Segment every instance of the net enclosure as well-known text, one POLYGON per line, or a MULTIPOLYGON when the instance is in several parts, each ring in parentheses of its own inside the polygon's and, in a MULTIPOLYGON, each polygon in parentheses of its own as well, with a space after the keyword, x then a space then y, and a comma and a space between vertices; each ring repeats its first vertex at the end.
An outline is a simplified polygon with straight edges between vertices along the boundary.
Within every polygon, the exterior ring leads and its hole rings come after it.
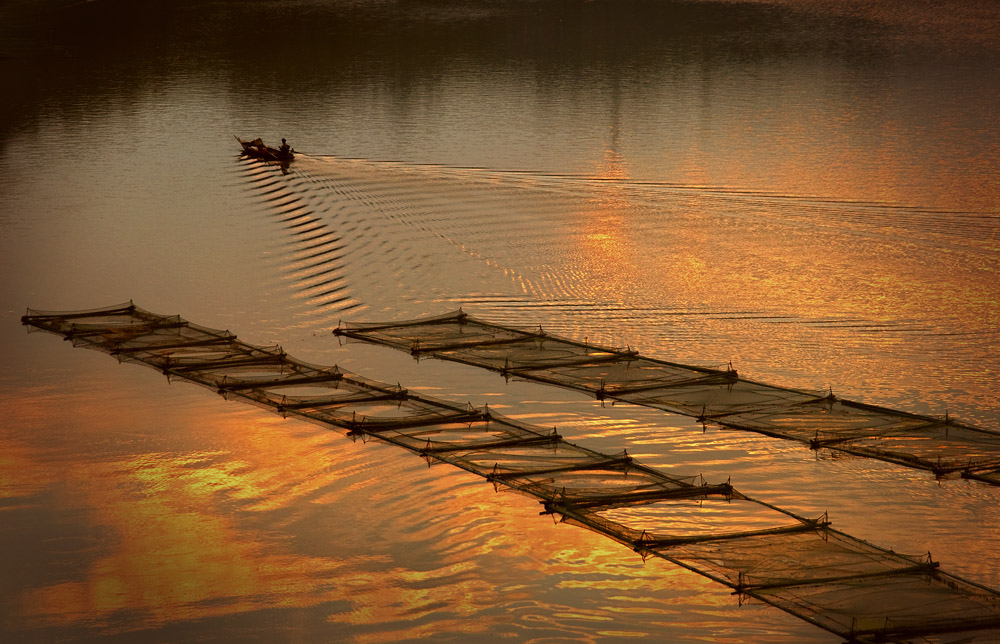
POLYGON ((1000 431, 960 423, 951 418, 925 416, 839 398, 830 393, 783 388, 742 378, 732 369, 717 370, 645 357, 633 351, 596 346, 535 331, 497 325, 473 318, 460 310, 451 314, 393 323, 344 323, 333 332, 338 335, 408 351, 417 358, 428 356, 486 368, 505 376, 565 387, 605 399, 637 404, 693 417, 703 422, 802 442, 814 449, 828 449, 930 471, 939 477, 956 475, 1000 486, 1000 431))
POLYGON ((188 381, 216 392, 225 398, 251 403, 285 416, 303 419, 363 440, 376 440, 401 447, 433 463, 447 463, 488 480, 499 490, 512 490, 538 500, 546 514, 611 538, 644 556, 667 560, 732 588, 739 596, 763 601, 854 643, 995 642, 1000 623, 1000 592, 944 572, 928 555, 904 555, 866 542, 832 528, 826 516, 813 519, 743 495, 728 482, 708 483, 698 476, 672 476, 639 463, 626 453, 601 453, 566 441, 556 430, 518 422, 487 409, 458 405, 364 378, 334 366, 315 365, 291 357, 278 346, 259 346, 240 341, 233 333, 146 311, 131 304, 76 312, 27 311, 23 324, 62 336, 74 345, 107 353, 122 361, 158 369, 170 380, 188 381))

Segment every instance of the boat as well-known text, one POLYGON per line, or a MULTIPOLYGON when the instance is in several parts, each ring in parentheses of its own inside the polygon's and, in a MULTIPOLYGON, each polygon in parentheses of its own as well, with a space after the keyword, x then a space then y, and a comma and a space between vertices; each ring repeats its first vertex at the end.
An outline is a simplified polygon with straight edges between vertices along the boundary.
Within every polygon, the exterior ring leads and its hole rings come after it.
POLYGON ((261 139, 257 138, 251 141, 244 141, 237 136, 235 137, 242 147, 242 153, 249 157, 272 161, 289 161, 294 159, 294 150, 289 147, 285 150, 278 148, 273 148, 265 145, 261 139))

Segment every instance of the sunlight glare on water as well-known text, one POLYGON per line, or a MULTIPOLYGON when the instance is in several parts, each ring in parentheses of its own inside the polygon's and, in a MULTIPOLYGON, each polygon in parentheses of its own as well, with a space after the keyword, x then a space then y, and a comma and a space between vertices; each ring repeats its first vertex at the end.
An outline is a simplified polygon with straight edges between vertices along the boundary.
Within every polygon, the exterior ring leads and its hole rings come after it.
MULTIPOLYGON (((475 476, 233 402, 41 334, 26 335, 18 320, 27 308, 78 310, 126 301, 282 348, 308 362, 339 365, 371 378, 547 426, 591 449, 628 453, 671 474, 703 475, 807 517, 829 513, 835 528, 900 552, 931 552, 947 571, 999 587, 997 489, 861 459, 836 457, 770 438, 709 427, 652 409, 598 403, 583 396, 359 344, 342 345, 330 332, 341 321, 406 319, 462 308, 475 316, 697 365, 734 367, 752 379, 1000 427, 997 398, 1000 252, 997 8, 987 2, 785 2, 429 2, 407 8, 343 0, 156 5, 53 1, 0 8, 0 73, 18 97, 0 106, 0 269, 4 273, 0 397, 0 638, 15 641, 483 641, 830 642, 841 640, 765 605, 743 605, 723 586, 580 529, 552 523, 531 499, 500 493, 475 476), (287 169, 238 158, 234 136, 289 140, 301 153, 287 169)), ((714 516, 693 508, 680 521, 694 531, 714 516)), ((765 519, 740 515, 746 527, 765 519)))

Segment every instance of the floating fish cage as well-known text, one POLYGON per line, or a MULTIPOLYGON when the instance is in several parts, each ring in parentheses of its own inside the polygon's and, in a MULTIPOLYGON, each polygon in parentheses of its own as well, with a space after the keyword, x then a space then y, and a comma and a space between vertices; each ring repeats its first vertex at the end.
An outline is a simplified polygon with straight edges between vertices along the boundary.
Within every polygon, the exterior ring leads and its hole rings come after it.
POLYGON ((1000 486, 1000 432, 957 422, 954 418, 919 415, 839 398, 828 392, 815 392, 779 387, 742 378, 734 369, 715 370, 645 357, 632 350, 622 350, 596 346, 546 334, 540 328, 535 331, 502 326, 475 319, 460 310, 448 315, 391 323, 358 323, 343 325, 333 332, 348 338, 385 345, 409 352, 416 357, 435 357, 493 370, 510 379, 514 378, 559 386, 589 394, 600 400, 614 400, 661 409, 732 429, 745 430, 804 443, 815 449, 827 449, 876 459, 932 472, 938 476, 958 475, 1000 486))
MULTIPOLYGON (((554 429, 518 422, 488 409, 457 405, 369 379, 333 366, 314 365, 293 358, 277 346, 258 346, 241 341, 234 334, 143 310, 131 304, 76 312, 27 311, 23 324, 60 335, 74 344, 159 370, 169 379, 188 381, 288 417, 304 419, 364 440, 378 440, 401 447, 432 462, 447 463, 484 478, 497 488, 514 490, 540 501, 545 514, 607 536, 645 557, 662 558, 732 588, 742 598, 756 598, 853 642, 949 642, 995 642, 1000 623, 1000 592, 943 572, 929 554, 914 556, 895 553, 833 529, 826 516, 813 519, 743 495, 727 481, 708 483, 699 476, 674 477, 639 463, 626 453, 602 453, 568 442, 554 429)), ((600 397, 652 405, 719 423, 810 442, 819 436, 843 438, 823 446, 838 450, 857 440, 850 450, 878 457, 894 439, 933 433, 926 418, 742 380, 732 370, 716 371, 665 362, 549 336, 487 324, 461 314, 391 325, 354 325, 340 329, 339 334, 399 347, 420 355, 430 355, 488 367, 504 374, 584 390, 600 397), (805 431, 795 419, 811 419, 805 431), (864 441, 884 440, 877 449, 864 441)), ((946 421, 943 441, 959 443, 959 429, 981 439, 965 450, 982 460, 988 452, 990 434, 946 421)), ((916 464, 925 455, 909 453, 916 464)))

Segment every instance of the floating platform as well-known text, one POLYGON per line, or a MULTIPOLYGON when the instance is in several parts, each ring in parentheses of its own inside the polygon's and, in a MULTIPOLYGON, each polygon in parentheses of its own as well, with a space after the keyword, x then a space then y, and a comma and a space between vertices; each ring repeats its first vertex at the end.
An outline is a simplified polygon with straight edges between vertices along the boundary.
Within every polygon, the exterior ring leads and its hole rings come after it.
MULTIPOLYGON (((728 586, 741 596, 763 601, 852 642, 939 642, 996 643, 1000 629, 1000 592, 943 572, 929 555, 909 556, 878 547, 831 528, 827 517, 808 518, 741 494, 728 481, 711 484, 696 476, 674 477, 638 463, 626 453, 604 454, 568 442, 553 429, 521 423, 484 408, 456 405, 361 377, 333 366, 312 365, 289 356, 278 346, 257 346, 239 340, 234 334, 143 310, 131 304, 74 312, 29 311, 21 323, 65 337, 76 346, 109 353, 117 359, 158 369, 169 379, 193 382, 225 397, 255 404, 285 416, 311 421, 356 438, 378 440, 401 447, 431 462, 447 463, 482 477, 499 489, 511 489, 540 501, 546 514, 609 537, 644 556, 664 559, 728 586)), ((536 369, 559 381, 564 367, 584 382, 594 377, 582 368, 595 362, 626 372, 609 351, 536 335, 532 337, 475 323, 462 316, 451 321, 370 327, 366 331, 400 343, 401 328, 420 333, 422 347, 437 346, 436 351, 485 351, 502 335, 511 349, 519 343, 549 345, 532 365, 491 357, 497 367, 512 375, 536 369)), ((602 378, 597 390, 624 396, 625 383, 635 392, 647 380, 602 378)), ((695 370, 691 378, 735 378, 735 374, 695 370)), ((645 375, 658 379, 656 366, 645 375)), ((642 365, 668 364, 643 359, 642 365)))
POLYGON ((591 345, 544 333, 540 328, 535 331, 497 325, 471 317, 460 310, 447 315, 389 323, 355 323, 343 325, 333 332, 337 335, 405 350, 418 358, 432 357, 486 368, 514 378, 549 384, 588 393, 600 400, 613 400, 651 407, 696 418, 702 422, 802 442, 815 449, 828 449, 929 471, 940 477, 956 475, 1000 486, 1000 432, 960 423, 953 419, 919 415, 839 398, 830 393, 790 389, 741 378, 735 370, 715 370, 645 357, 635 352, 591 345))

